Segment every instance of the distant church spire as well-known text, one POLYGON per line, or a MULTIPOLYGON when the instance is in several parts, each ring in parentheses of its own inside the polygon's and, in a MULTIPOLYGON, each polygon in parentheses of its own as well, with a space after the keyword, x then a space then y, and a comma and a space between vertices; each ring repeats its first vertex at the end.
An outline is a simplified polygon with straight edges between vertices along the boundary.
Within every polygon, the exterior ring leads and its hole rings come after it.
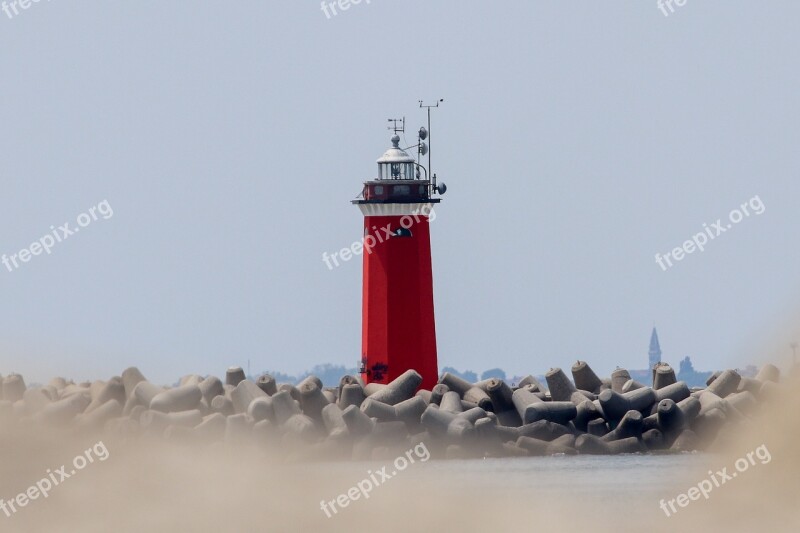
POLYGON ((661 361, 662 352, 660 346, 657 331, 655 327, 653 327, 650 343, 649 352, 649 368, 651 369, 657 364, 661 361))

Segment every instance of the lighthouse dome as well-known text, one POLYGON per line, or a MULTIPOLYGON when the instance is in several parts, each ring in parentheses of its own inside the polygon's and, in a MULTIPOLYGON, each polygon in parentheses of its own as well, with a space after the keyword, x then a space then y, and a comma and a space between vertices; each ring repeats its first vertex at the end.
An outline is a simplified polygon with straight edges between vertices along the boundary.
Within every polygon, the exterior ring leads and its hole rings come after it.
POLYGON ((399 147, 400 137, 395 134, 391 139, 393 146, 384 153, 376 162, 380 164, 389 163, 414 163, 415 159, 402 149, 399 147))

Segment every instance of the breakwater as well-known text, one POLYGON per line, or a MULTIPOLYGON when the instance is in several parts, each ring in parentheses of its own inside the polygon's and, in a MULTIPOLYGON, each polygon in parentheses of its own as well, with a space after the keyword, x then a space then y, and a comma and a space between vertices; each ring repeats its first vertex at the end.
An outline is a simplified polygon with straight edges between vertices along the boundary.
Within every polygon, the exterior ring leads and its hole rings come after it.
POLYGON ((734 369, 713 374, 704 388, 691 388, 676 379, 674 369, 664 363, 653 368, 651 384, 634 381, 626 370, 617 368, 608 378, 599 378, 587 363, 579 360, 571 369, 571 378, 557 367, 545 373, 545 384, 530 375, 513 386, 498 378, 471 383, 449 373, 442 374, 433 390, 420 390, 421 376, 411 369, 388 384, 364 384, 355 376, 344 376, 337 387, 326 387, 313 375, 296 385, 278 383, 268 374, 249 381, 240 367, 228 368, 224 377, 190 375, 182 378, 176 387, 164 387, 151 383, 134 367, 106 381, 76 383, 57 377, 44 386, 27 387, 22 376, 14 374, 0 378, 0 425, 6 433, 25 428, 48 428, 70 432, 100 432, 128 439, 158 438, 179 443, 215 446, 243 444, 259 446, 286 459, 365 459, 385 457, 423 441, 435 458, 458 458, 574 454, 668 453, 711 449, 737 432, 747 431, 752 416, 781 402, 788 392, 780 384, 780 369, 766 364, 754 378, 743 377, 734 369))

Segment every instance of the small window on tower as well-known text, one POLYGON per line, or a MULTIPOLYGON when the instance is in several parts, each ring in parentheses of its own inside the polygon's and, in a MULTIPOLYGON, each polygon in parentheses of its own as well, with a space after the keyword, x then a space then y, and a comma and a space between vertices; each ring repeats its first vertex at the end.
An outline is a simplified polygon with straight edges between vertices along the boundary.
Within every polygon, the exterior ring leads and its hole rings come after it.
POLYGON ((376 185, 374 188, 374 194, 378 195, 382 195, 384 191, 384 190, 382 185, 376 185))
POLYGON ((410 186, 406 185, 397 185, 393 187, 393 194, 396 195, 410 195, 410 186))
POLYGON ((397 229, 394 233, 395 238, 396 237, 412 237, 412 232, 409 230, 411 229, 403 228, 402 227, 397 229))

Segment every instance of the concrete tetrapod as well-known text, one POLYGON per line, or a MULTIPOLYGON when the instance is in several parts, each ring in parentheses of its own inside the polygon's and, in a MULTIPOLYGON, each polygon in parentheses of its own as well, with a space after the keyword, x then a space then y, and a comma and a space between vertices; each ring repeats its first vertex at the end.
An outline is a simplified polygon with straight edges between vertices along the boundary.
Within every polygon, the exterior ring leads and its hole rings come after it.
POLYGON ((370 398, 384 403, 390 405, 394 405, 413 397, 417 389, 422 382, 422 376, 414 370, 408 370, 396 378, 385 387, 370 396, 370 398))
POLYGON ((572 394, 577 391, 577 389, 560 368, 552 368, 545 375, 551 397, 553 401, 570 401, 572 394))
POLYGON ((676 383, 677 381, 674 369, 670 366, 666 364, 663 364, 656 367, 655 372, 655 376, 653 385, 653 389, 657 391, 669 385, 676 383))
POLYGON ((196 409, 202 398, 202 393, 199 387, 194 384, 190 384, 162 391, 152 398, 149 406, 151 410, 163 412, 176 412, 196 409))
POLYGON ((225 384, 235 387, 240 382, 246 379, 244 371, 241 367, 235 366, 227 368, 226 373, 225 384))
POLYGON ((612 390, 618 393, 623 393, 623 387, 631 378, 630 374, 627 369, 622 369, 618 368, 612 372, 611 377, 612 386, 612 390))
POLYGON ((571 370, 574 380, 574 384, 577 389, 588 391, 594 393, 598 393, 603 385, 602 381, 599 378, 585 361, 578 361, 572 366, 571 370))

